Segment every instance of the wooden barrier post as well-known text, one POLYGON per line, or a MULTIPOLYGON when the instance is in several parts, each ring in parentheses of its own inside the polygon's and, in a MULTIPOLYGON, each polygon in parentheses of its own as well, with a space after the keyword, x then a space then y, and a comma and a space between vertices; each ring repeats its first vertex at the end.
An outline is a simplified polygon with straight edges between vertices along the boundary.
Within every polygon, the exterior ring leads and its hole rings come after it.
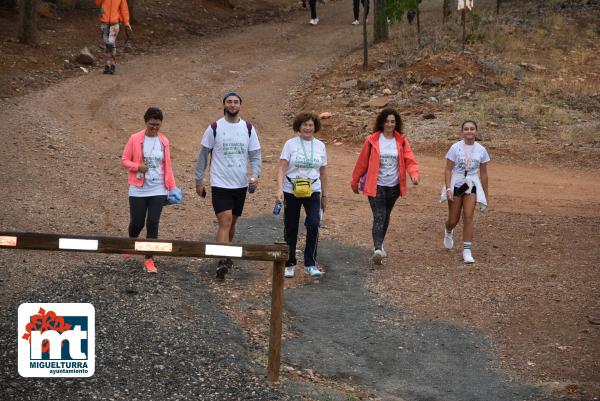
POLYGON ((281 349, 283 306, 284 259, 274 261, 273 265, 272 282, 272 297, 270 323, 270 332, 269 351, 267 375, 268 382, 276 384, 279 380, 281 349))
POLYGON ((22 232, 0 232, 0 249, 19 249, 53 251, 108 253, 119 254, 127 253, 136 254, 150 254, 167 256, 215 258, 230 257, 239 259, 273 261, 272 286, 272 297, 270 323, 270 332, 267 380, 271 383, 277 383, 279 379, 281 352, 282 322, 283 310, 284 264, 288 257, 289 247, 284 243, 278 243, 270 245, 254 244, 233 244, 211 243, 192 241, 153 239, 122 238, 114 237, 22 232))
POLYGON ((0 232, 0 248, 54 251, 130 254, 138 254, 162 256, 215 258, 227 257, 250 260, 274 261, 287 258, 288 246, 280 244, 265 245, 259 244, 237 244, 211 243, 196 241, 157 239, 148 239, 61 234, 47 233, 13 232, 0 232))

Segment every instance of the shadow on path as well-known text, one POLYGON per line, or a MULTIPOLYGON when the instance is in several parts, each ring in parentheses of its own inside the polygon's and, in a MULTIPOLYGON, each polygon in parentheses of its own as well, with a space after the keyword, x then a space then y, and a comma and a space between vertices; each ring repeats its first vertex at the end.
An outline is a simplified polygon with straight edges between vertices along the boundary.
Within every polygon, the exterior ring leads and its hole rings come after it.
MULTIPOLYGON (((425 401, 443 400, 470 401, 502 401, 527 399, 538 394, 538 389, 530 385, 516 383, 493 367, 495 358, 490 343, 477 331, 451 324, 427 321, 401 321, 402 312, 380 302, 365 287, 365 278, 368 274, 369 261, 365 250, 331 241, 321 241, 319 245, 319 261, 328 270, 320 283, 287 289, 285 293, 285 310, 292 322, 292 329, 300 335, 285 341, 282 360, 303 369, 310 368, 322 375, 332 378, 346 380, 373 388, 385 399, 400 397, 406 400, 425 401)), ((270 243, 279 238, 282 231, 274 231, 273 216, 259 219, 241 221, 239 232, 243 241, 270 243)))

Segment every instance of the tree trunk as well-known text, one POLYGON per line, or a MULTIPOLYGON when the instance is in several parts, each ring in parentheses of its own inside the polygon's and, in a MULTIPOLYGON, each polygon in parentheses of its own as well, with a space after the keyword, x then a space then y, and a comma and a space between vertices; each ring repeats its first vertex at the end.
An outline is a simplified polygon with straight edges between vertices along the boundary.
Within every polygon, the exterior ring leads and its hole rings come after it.
POLYGON ((443 23, 444 23, 448 20, 446 19, 452 15, 452 0, 443 0, 443 11, 442 9, 443 15, 443 23))
POLYGON ((18 39, 19 43, 32 44, 37 44, 37 10, 38 0, 20 0, 19 5, 19 16, 18 39))
POLYGON ((365 10, 363 8, 363 71, 367 71, 368 69, 368 35, 367 18, 367 14, 365 10))
POLYGON ((387 18, 384 7, 385 3, 385 0, 374 0, 374 43, 379 43, 387 40, 389 36, 387 18))
POLYGON ((499 15, 501 0, 497 0, 496 7, 496 14, 499 15))
POLYGON ((461 19, 462 27, 462 51, 464 54, 465 49, 466 37, 466 21, 467 9, 465 6, 462 11, 461 19))
POLYGON ((127 0, 128 9, 130 17, 130 22, 136 22, 134 10, 136 0, 127 0))
POLYGON ((417 3, 416 10, 417 28, 418 40, 418 44, 420 48, 422 43, 421 39, 421 35, 420 16, 420 8, 419 3, 417 3))

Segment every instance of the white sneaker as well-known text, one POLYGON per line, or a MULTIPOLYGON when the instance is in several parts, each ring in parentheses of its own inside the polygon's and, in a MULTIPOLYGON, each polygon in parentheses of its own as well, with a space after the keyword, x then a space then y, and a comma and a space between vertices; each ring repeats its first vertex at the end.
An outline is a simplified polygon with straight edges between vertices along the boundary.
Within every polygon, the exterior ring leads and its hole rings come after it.
POLYGON ((317 18, 315 19, 311 19, 310 22, 311 25, 317 25, 319 21, 319 19, 317 18))
POLYGON ((471 250, 469 249, 464 249, 463 252, 463 257, 464 263, 471 264, 475 262, 474 258, 472 256, 471 250))
POLYGON ((292 266, 286 266, 284 272, 284 277, 287 278, 293 278, 294 276, 295 271, 295 267, 294 265, 292 266))
MULTIPOLYGON (((383 244, 382 243, 381 249, 381 253, 383 258, 386 258, 387 256, 387 254, 384 248, 383 244)), ((373 247, 372 249, 374 253, 375 249, 375 248, 373 247)))
POLYGON ((360 24, 359 20, 354 20, 352 23, 352 25, 359 25, 360 24))
POLYGON ((306 266, 304 269, 304 273, 308 274, 312 277, 321 277, 323 273, 315 266, 314 265, 312 266, 306 266))
POLYGON ((376 265, 380 265, 382 264, 383 254, 381 250, 377 249, 373 252, 372 259, 373 263, 376 265))
POLYGON ((449 234, 445 228, 444 230, 444 236, 443 243, 445 248, 448 249, 452 249, 453 247, 453 230, 449 231, 451 232, 449 234))

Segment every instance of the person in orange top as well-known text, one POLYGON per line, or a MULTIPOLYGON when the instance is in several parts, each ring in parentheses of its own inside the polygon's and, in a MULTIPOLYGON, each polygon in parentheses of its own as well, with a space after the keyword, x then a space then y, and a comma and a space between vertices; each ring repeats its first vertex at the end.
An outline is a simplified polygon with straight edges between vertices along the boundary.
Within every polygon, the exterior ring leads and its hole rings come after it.
POLYGON ((383 242, 389 225, 391 213, 397 199, 406 194, 406 176, 407 172, 413 184, 417 185, 419 181, 419 168, 407 139, 402 133, 402 123, 400 115, 395 109, 385 108, 377 117, 373 133, 366 138, 352 174, 351 187, 354 193, 358 193, 360 188, 364 194, 368 196, 373 215, 373 221, 372 232, 374 247, 372 258, 374 264, 380 265, 383 258, 387 256, 383 247, 383 242))
POLYGON ((102 34, 105 47, 106 61, 104 70, 104 74, 114 74, 116 69, 116 41, 120 27, 120 23, 123 23, 128 30, 132 30, 130 23, 129 11, 128 7, 127 0, 96 0, 96 6, 100 7, 100 17, 102 34))

